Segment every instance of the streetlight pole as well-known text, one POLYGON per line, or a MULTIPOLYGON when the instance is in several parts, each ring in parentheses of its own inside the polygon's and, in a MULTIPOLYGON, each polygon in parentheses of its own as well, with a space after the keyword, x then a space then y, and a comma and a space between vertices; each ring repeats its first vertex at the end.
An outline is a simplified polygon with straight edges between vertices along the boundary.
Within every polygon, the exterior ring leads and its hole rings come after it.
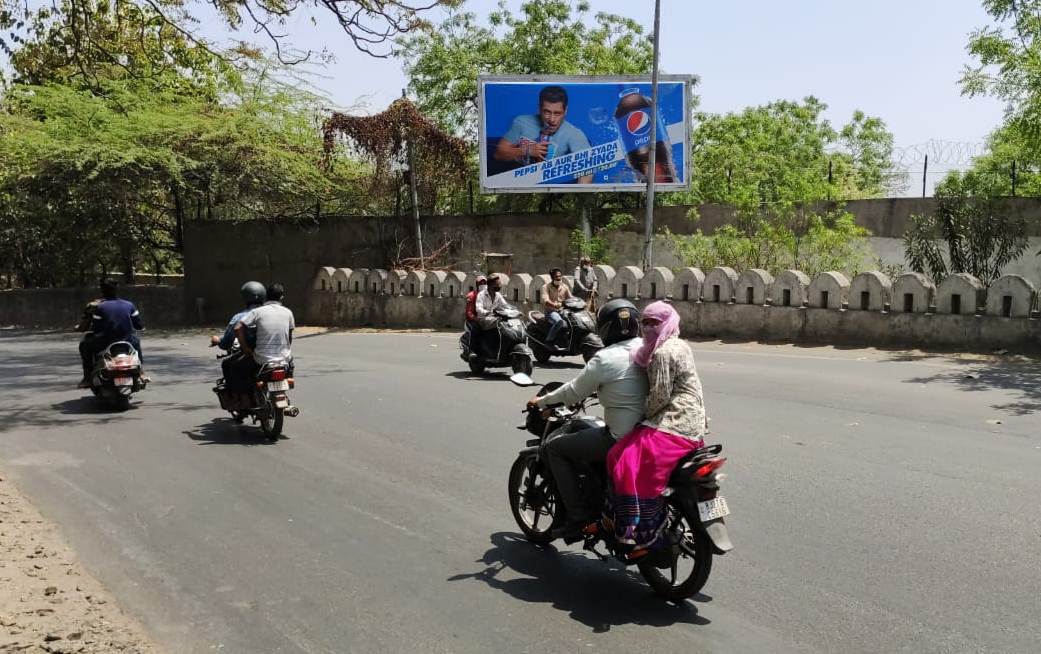
POLYGON ((659 43, 660 21, 660 0, 655 0, 654 30, 653 37, 652 101, 650 120, 651 124, 649 147, 650 151, 647 166, 647 180, 644 253, 643 270, 648 270, 652 265, 652 251, 654 230, 653 223, 654 199, 656 175, 656 152, 658 116, 659 43))

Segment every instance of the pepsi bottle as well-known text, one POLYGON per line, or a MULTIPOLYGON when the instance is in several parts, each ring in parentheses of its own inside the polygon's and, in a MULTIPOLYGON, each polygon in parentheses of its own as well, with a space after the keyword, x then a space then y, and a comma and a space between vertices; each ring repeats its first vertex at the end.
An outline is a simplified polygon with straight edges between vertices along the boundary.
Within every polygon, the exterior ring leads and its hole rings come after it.
MULTIPOLYGON (((637 87, 622 91, 615 113, 615 118, 622 142, 627 154, 627 160, 631 168, 645 179, 648 173, 647 169, 650 157, 651 108, 652 104, 651 99, 642 95, 637 87)), ((672 156, 672 146, 659 111, 657 122, 655 149, 655 183, 673 183, 678 180, 672 156)))

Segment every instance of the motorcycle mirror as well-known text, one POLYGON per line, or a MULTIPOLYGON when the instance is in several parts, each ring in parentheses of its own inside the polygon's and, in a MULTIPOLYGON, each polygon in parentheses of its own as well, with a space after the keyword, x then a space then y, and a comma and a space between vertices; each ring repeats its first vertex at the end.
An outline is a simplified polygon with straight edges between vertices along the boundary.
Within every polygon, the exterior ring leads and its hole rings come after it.
POLYGON ((524 373, 515 373, 508 379, 514 384, 521 387, 528 387, 535 386, 536 382, 528 375, 524 373))

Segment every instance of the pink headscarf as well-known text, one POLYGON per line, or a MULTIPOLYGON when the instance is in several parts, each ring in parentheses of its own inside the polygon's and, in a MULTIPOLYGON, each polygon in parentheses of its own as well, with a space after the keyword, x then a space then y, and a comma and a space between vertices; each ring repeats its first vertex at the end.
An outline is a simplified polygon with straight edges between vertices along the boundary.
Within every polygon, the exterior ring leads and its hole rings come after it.
POLYGON ((662 301, 657 301, 647 306, 642 313, 642 318, 652 318, 658 320, 658 324, 654 326, 642 326, 642 345, 632 352, 632 361, 641 367, 647 368, 656 349, 667 340, 678 335, 680 330, 680 317, 671 305, 662 301))

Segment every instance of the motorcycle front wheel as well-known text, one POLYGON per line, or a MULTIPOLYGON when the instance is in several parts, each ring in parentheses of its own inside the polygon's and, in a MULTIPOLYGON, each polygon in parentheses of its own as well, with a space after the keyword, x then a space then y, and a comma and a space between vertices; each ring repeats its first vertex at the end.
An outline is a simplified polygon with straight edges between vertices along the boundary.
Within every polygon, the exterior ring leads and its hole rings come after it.
POLYGON ((563 525, 563 509, 555 490, 551 485, 541 462, 533 455, 521 455, 515 461, 510 471, 508 493, 510 506, 514 519, 528 541, 537 544, 547 544, 553 540, 552 531, 563 525))
POLYGON ((695 595, 705 586, 711 570, 713 553, 708 536, 700 527, 700 518, 694 502, 669 499, 667 525, 663 536, 666 540, 665 550, 651 553, 637 564, 640 572, 658 596, 671 601, 680 601, 695 595))

